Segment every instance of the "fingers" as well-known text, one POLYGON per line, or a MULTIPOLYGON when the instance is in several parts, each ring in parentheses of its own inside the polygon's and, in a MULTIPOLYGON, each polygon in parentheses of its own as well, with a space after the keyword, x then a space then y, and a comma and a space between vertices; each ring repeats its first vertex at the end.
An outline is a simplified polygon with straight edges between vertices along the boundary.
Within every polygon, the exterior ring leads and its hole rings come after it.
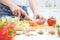
POLYGON ((21 12, 22 11, 18 10, 18 15, 16 16, 20 17, 21 16, 21 12))
POLYGON ((21 11, 19 10, 15 10, 14 9, 13 14, 19 17, 21 16, 21 11))
POLYGON ((27 20, 31 20, 31 19, 24 10, 22 10, 22 14, 25 15, 24 19, 27 20))
POLYGON ((37 15, 35 16, 38 24, 44 24, 46 20, 42 15, 37 15))
POLYGON ((13 14, 19 17, 21 16, 21 14, 25 16, 25 19, 30 20, 32 20, 30 18, 25 11, 21 8, 16 10, 15 11, 14 9, 13 14))
POLYGON ((39 18, 38 14, 35 18, 35 19, 39 19, 39 18))
POLYGON ((14 10, 13 13, 15 15, 17 15, 17 10, 14 10))
POLYGON ((35 14, 37 15, 34 15, 34 19, 40 19, 40 18, 39 14, 35 14))
POLYGON ((28 16, 26 12, 22 9, 23 10, 21 10, 23 15, 28 16))
POLYGON ((42 16, 40 17, 41 23, 43 23, 47 20, 42 16))
POLYGON ((40 24, 40 25, 45 23, 46 19, 37 19, 37 23, 40 24))

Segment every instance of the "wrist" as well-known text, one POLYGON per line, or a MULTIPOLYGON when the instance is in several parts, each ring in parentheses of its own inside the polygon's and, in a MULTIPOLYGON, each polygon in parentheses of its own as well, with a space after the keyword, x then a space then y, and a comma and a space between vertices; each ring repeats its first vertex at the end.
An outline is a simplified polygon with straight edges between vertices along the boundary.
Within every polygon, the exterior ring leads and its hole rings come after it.
POLYGON ((40 13, 36 11, 32 13, 35 15, 36 14, 40 14, 40 13))
POLYGON ((13 6, 17 6, 13 3, 11 3, 7 6, 10 8, 15 7, 13 6))

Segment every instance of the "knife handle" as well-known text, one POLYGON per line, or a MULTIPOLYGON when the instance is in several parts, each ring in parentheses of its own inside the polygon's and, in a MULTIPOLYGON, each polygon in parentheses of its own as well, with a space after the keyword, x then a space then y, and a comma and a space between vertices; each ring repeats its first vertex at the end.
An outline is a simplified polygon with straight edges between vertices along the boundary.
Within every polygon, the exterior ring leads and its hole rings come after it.
POLYGON ((24 20, 25 15, 21 14, 20 19, 20 20, 24 20))

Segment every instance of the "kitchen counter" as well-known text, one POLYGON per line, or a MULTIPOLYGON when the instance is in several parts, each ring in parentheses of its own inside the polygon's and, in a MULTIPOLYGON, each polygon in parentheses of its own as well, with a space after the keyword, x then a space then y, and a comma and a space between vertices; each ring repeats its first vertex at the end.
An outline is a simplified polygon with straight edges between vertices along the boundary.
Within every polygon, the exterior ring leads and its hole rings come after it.
MULTIPOLYGON (((43 35, 39 34, 38 35, 36 30, 36 32, 32 31, 32 32, 34 35, 35 36, 30 35, 32 36, 26 36, 25 34, 17 35, 15 36, 14 40, 60 40, 60 36, 59 38, 56 32, 55 35, 52 35, 50 34, 44 30, 44 34, 43 35)), ((17 31, 21 33, 23 32, 17 31)))
POLYGON ((17 36, 13 39, 16 40, 60 40, 60 38, 56 36, 52 35, 43 35, 31 36, 27 37, 29 36, 19 35, 21 36, 17 36))

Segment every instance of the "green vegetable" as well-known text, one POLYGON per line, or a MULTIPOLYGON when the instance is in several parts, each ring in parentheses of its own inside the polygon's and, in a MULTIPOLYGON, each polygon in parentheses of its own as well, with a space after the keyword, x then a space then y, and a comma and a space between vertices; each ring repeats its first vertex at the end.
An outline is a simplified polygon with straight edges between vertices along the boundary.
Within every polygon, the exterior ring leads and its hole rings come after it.
POLYGON ((13 29, 10 28, 9 27, 8 32, 10 35, 14 34, 14 33, 13 29))
POLYGON ((60 28, 60 25, 58 24, 52 26, 55 28, 60 28))
POLYGON ((0 29, 2 27, 3 23, 4 22, 0 22, 0 29))
POLYGON ((60 28, 60 25, 56 25, 57 28, 60 28))

